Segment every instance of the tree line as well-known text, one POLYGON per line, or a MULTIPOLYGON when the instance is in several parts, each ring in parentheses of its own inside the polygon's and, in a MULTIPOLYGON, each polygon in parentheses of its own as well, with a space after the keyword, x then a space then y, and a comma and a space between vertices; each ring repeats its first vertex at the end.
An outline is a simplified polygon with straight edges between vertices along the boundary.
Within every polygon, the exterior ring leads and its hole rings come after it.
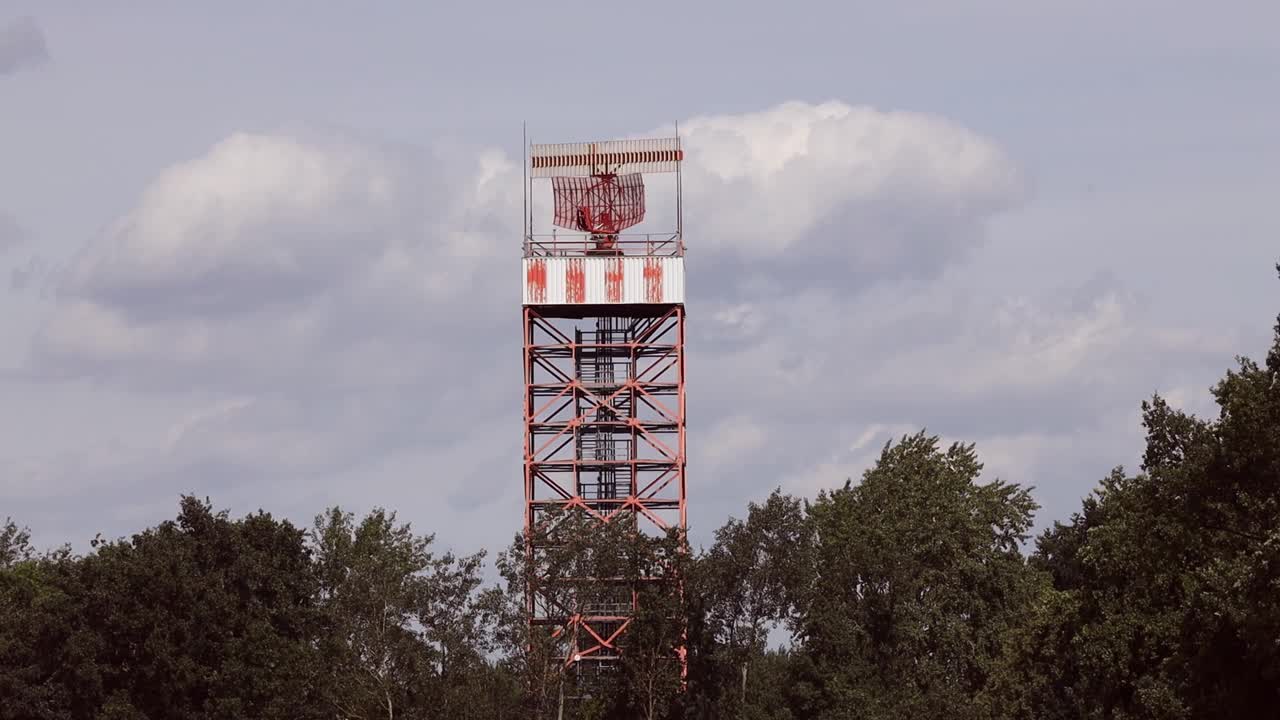
POLYGON ((1217 418, 1200 418, 1172 407, 1158 395, 1142 404, 1146 441, 1139 471, 1112 470, 1072 515, 1029 540, 1037 505, 1028 486, 982 478, 978 452, 972 444, 943 445, 924 431, 890 442, 863 477, 805 499, 775 491, 717 529, 711 547, 694 551, 672 536, 640 536, 566 517, 566 542, 531 568, 520 535, 493 558, 503 582, 484 583, 485 553, 457 556, 381 509, 360 517, 333 507, 304 528, 261 511, 236 519, 193 497, 183 497, 176 517, 127 538, 94 541, 85 554, 32 548, 28 531, 11 519, 0 531, 0 718, 204 719, 209 718, 616 718, 871 719, 1260 718, 1280 716, 1280 321, 1264 364, 1243 357, 1213 386, 1217 418), (524 620, 529 576, 569 578, 606 573, 638 588, 665 571, 681 578, 682 593, 649 593, 623 643, 618 671, 566 704, 566 685, 576 681, 554 660, 558 638, 530 634, 524 620), (686 648, 687 676, 672 659, 676 646, 686 648))

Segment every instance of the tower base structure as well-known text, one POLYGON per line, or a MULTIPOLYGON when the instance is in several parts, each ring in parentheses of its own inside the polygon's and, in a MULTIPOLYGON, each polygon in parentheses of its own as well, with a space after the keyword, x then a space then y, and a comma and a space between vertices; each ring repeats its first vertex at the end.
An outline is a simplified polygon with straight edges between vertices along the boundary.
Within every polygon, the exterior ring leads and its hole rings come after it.
MULTIPOLYGON (((538 530, 573 510, 598 523, 624 523, 638 532, 662 533, 686 527, 684 383, 684 304, 638 304, 607 306, 525 306, 524 311, 526 536, 531 539, 529 552, 539 553, 539 544, 553 542, 538 530)), ((583 674, 605 673, 618 658, 618 643, 635 609, 635 589, 621 583, 610 593, 607 578, 599 578, 590 603, 562 607, 563 599, 541 587, 531 593, 531 622, 568 634, 565 653, 559 660, 583 674)))

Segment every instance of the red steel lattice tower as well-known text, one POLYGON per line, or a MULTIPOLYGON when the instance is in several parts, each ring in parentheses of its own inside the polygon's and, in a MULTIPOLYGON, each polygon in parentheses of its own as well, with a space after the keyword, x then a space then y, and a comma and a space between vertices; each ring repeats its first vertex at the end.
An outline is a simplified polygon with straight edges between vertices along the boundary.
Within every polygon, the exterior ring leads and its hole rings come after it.
MULTIPOLYGON (((668 138, 528 146, 523 264, 524 476, 526 538, 550 510, 575 509, 600 522, 626 522, 658 532, 686 529, 684 253, 680 172, 684 153, 678 136, 668 138), (674 230, 658 233, 625 233, 645 216, 644 174, 675 173, 674 230), (534 234, 530 201, 536 179, 550 179, 555 226, 550 233, 534 234)), ((608 601, 573 607, 559 606, 540 593, 531 581, 528 610, 532 625, 548 626, 568 640, 562 662, 583 677, 606 669, 618 659, 618 647, 636 600, 624 587, 608 601)))

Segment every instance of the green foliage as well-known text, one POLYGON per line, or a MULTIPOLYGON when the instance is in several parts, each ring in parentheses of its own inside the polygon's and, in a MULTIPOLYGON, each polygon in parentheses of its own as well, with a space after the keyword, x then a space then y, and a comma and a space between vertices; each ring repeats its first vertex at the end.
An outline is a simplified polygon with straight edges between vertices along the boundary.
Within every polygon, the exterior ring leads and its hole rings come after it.
POLYGON ((125 540, 94 543, 93 553, 80 558, 63 551, 36 557, 23 542, 8 541, 13 561, 0 568, 0 695, 0 718, 316 718, 349 717, 494 718, 509 716, 518 692, 512 682, 483 655, 492 648, 478 587, 481 557, 436 556, 428 551, 431 539, 417 536, 378 510, 357 524, 352 516, 335 508, 320 518, 312 535, 260 512, 236 521, 187 496, 177 517, 125 540))
POLYGON ((623 706, 636 711, 634 716, 647 720, 670 717, 678 703, 681 686, 679 654, 687 624, 686 596, 682 594, 681 582, 690 575, 691 558, 682 536, 675 531, 657 536, 648 536, 637 533, 631 535, 632 554, 641 560, 633 567, 642 572, 634 576, 637 607, 628 630, 620 640, 623 706))
POLYGON ((942 447, 923 431, 889 444, 862 478, 807 501, 776 492, 717 529, 711 549, 695 555, 678 533, 647 535, 621 516, 606 524, 580 511, 550 515, 535 529, 541 550, 530 558, 522 535, 495 558, 502 584, 483 588, 483 553, 456 557, 380 508, 360 518, 335 507, 318 516, 309 532, 260 512, 235 520, 190 496, 182 498, 177 517, 125 539, 93 542, 91 553, 36 552, 27 530, 8 518, 0 529, 0 719, 432 718, 598 718, 787 720, 853 718, 945 718, 949 720, 1185 719, 1207 717, 1270 717, 1280 705, 1280 321, 1265 364, 1243 359, 1214 386, 1218 417, 1193 418, 1157 396, 1142 406, 1147 439, 1140 473, 1111 472, 1071 518, 1042 532, 1029 559, 1021 553, 1036 507, 1027 488, 984 478, 973 445, 942 447), (566 617, 593 605, 636 597, 637 609, 619 643, 620 663, 607 680, 581 683, 563 664, 570 639, 527 624, 529 583, 566 617), (688 677, 680 678, 677 648, 686 648, 688 677), (791 642, 770 648, 784 630, 791 642))
POLYGON ((60 620, 74 616, 77 607, 66 591, 66 564, 44 559, 34 559, 28 548, 9 556, 25 558, 0 569, 0 699, 0 718, 29 718, 38 719, 64 717, 71 700, 68 688, 55 679, 57 673, 75 669, 73 664, 77 649, 71 646, 68 629, 60 620))
POLYGON ((0 569, 7 569, 18 563, 29 560, 35 554, 30 542, 30 534, 28 528, 19 528, 11 518, 6 518, 4 525, 0 529, 0 569))
POLYGON ((508 666, 522 675, 527 689, 525 708, 531 717, 593 718, 634 717, 653 719, 667 717, 674 711, 681 684, 678 653, 685 625, 687 595, 680 593, 680 579, 687 577, 691 559, 680 532, 649 534, 640 528, 637 516, 623 512, 605 523, 578 509, 543 514, 530 539, 535 550, 530 557, 524 536, 518 536, 498 561, 510 599, 498 632, 510 649, 508 666), (567 672, 563 660, 574 652, 571 617, 615 606, 626 613, 634 600, 636 608, 617 648, 622 658, 606 683, 567 672), (528 628, 525 612, 530 582, 535 588, 539 605, 549 609, 550 625, 528 628))
POLYGON ((450 553, 437 557, 429 550, 434 537, 414 535, 409 525, 396 525, 395 516, 377 508, 357 525, 354 516, 335 508, 317 518, 311 535, 315 548, 315 568, 318 578, 318 604, 323 620, 320 647, 325 702, 336 712, 349 717, 473 718, 477 708, 469 699, 471 680, 488 668, 482 654, 490 647, 476 596, 483 554, 457 558, 450 553))
POLYGON ((697 561, 690 584, 701 600, 702 621, 698 631, 706 635, 705 660, 694 692, 701 692, 716 711, 734 717, 752 717, 756 703, 773 704, 772 688, 753 675, 752 668, 771 670, 761 665, 765 655, 769 630, 784 621, 796 619, 794 596, 803 590, 811 579, 810 536, 802 502, 775 489, 763 504, 749 503, 745 521, 732 518, 715 533, 715 545, 697 561))
POLYGON ((1141 473, 1131 477, 1116 469, 1068 524, 1056 524, 1039 539, 1036 564, 1051 573, 1055 589, 1047 596, 1054 612, 1038 614, 1020 660, 1024 717, 1170 718, 1257 717, 1264 709, 1280 707, 1280 478, 1280 324, 1264 367, 1244 358, 1212 390, 1220 410, 1217 420, 1199 419, 1172 408, 1158 395, 1142 406, 1148 441, 1141 473), (1058 708, 1058 715, 1032 715, 1031 708, 1058 708))
POLYGON ((526 561, 526 542, 523 534, 517 534, 507 549, 497 555, 496 564, 504 585, 490 591, 486 597, 489 607, 493 610, 495 642, 504 652, 498 667, 520 687, 518 708, 523 717, 541 718, 554 717, 563 685, 562 664, 555 660, 565 652, 560 641, 546 633, 532 631, 527 620, 529 582, 535 568, 526 561))
POLYGON ((169 718, 306 717, 313 704, 310 678, 313 668, 308 642, 315 616, 311 602, 310 566, 301 531, 261 513, 234 523, 193 498, 186 497, 178 517, 126 540, 96 544, 96 552, 81 559, 64 554, 21 564, 4 575, 5 605, 18 608, 3 625, 0 691, 6 698, 0 717, 164 717, 169 718))
POLYGON ((811 509, 815 548, 814 578, 802 600, 804 647, 813 662, 824 695, 817 717, 980 717, 978 697, 987 686, 1007 633, 1025 614, 1035 595, 1034 575, 1018 552, 1036 507, 1026 489, 997 480, 983 484, 977 482, 981 466, 972 447, 958 444, 940 452, 936 439, 920 433, 885 448, 876 466, 867 472, 859 484, 821 493, 811 509))

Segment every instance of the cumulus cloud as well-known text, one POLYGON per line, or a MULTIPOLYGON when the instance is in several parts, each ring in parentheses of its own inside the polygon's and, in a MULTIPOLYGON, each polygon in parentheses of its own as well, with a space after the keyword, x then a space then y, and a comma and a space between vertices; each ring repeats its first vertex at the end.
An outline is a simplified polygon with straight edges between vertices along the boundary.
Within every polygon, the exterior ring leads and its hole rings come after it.
POLYGON ((457 172, 457 183, 443 183, 424 172, 439 159, 427 152, 379 146, 346 138, 238 134, 216 145, 206 154, 165 171, 143 193, 136 207, 88 245, 67 271, 62 300, 33 345, 34 364, 48 372, 109 376, 127 383, 271 388, 284 381, 327 382, 339 375, 347 383, 403 382, 405 374, 427 374, 450 354, 425 342, 435 332, 463 332, 502 299, 518 303, 518 291, 500 269, 519 261, 515 256, 499 260, 497 249, 517 217, 506 193, 493 194, 492 186, 511 185, 512 166, 484 154, 457 172), (464 218, 478 214, 484 222, 468 224, 464 218))
POLYGON ((698 453, 698 464, 705 470, 714 471, 732 464, 737 460, 755 453, 765 447, 769 439, 769 429, 756 419, 748 415, 740 413, 723 417, 706 429, 701 440, 696 449, 698 453))
POLYGON ((697 117, 681 123, 689 155, 685 177, 688 245, 692 248, 691 272, 729 265, 722 279, 737 287, 751 286, 753 291, 785 291, 800 285, 826 284, 847 290, 889 279, 931 276, 981 243, 987 219, 1018 204, 1027 193, 1026 182, 1005 152, 992 141, 942 118, 911 112, 888 112, 836 102, 813 104, 791 102, 750 114, 697 117))
POLYGON ((873 422, 858 429, 850 442, 835 444, 810 457, 807 462, 803 460, 795 463, 782 474, 778 486, 788 493, 811 497, 821 490, 840 486, 846 481, 858 482, 862 474, 874 464, 886 442, 895 442, 904 436, 919 431, 919 427, 903 424, 886 424, 873 422))
POLYGON ((473 186, 468 189, 466 175, 456 195, 445 195, 421 175, 430 158, 421 153, 408 157, 395 150, 339 138, 301 139, 287 136, 237 134, 213 147, 206 155, 168 169, 146 189, 137 207, 90 247, 78 262, 69 281, 69 292, 106 304, 176 315, 241 316, 282 300, 297 304, 340 286, 375 283, 379 275, 394 275, 408 265, 421 274, 409 289, 427 299, 441 299, 466 284, 454 271, 460 259, 483 257, 491 252, 490 239, 466 234, 466 227, 451 225, 457 201, 473 202, 466 190, 482 191, 492 169, 477 166, 473 186))
MULTIPOLYGON (((1042 508, 1037 521, 1043 527, 1077 509, 1081 500, 1109 469, 1133 456, 1142 439, 1137 411, 1135 407, 1111 410, 1091 420, 1060 431, 1043 430, 1030 423, 1024 429, 1008 432, 984 433, 967 430, 956 433, 927 428, 943 449, 954 442, 975 444, 982 468, 979 483, 998 479, 1014 482, 1033 489, 1033 496, 1042 508)), ((885 443, 895 442, 922 429, 919 425, 870 423, 849 434, 856 439, 851 443, 834 445, 807 463, 798 463, 781 477, 780 486, 788 492, 806 496, 841 485, 847 480, 856 484, 878 458, 885 443)))
MULTIPOLYGON (((321 491, 320 503, 333 502, 347 482, 366 489, 388 457, 414 456, 428 468, 449 462, 495 414, 506 420, 507 399, 519 396, 519 373, 509 371, 513 356, 492 340, 507 331, 519 302, 518 269, 519 168, 500 155, 392 146, 346 135, 242 133, 161 173, 140 195, 135 207, 90 241, 62 272, 58 295, 47 321, 32 340, 27 373, 46 382, 99 381, 135 396, 181 397, 160 426, 153 425, 99 475, 139 497, 194 490, 254 503, 296 503, 321 491)), ((472 487, 481 462, 435 474, 431 492, 448 493, 472 487)), ((61 483, 46 478, 37 484, 46 493, 77 483, 85 468, 61 458, 52 464, 69 474, 61 483)), ((518 468, 518 445, 494 444, 485 433, 491 458, 518 468)))
POLYGON ((25 239, 25 233, 23 229, 14 218, 0 211, 0 255, 22 244, 25 239))
MULTIPOLYGON (((236 134, 156 177, 130 209, 67 266, 49 318, 33 340, 28 371, 47 378, 88 378, 136 395, 184 397, 117 473, 215 492, 241 487, 255 505, 271 492, 307 511, 353 494, 392 506, 414 503, 430 526, 500 544, 515 525, 467 522, 485 504, 519 502, 519 166, 499 151, 391 146, 346 135, 236 134)), ((945 272, 971 261, 991 218, 1017 204, 1027 189, 1015 165, 993 141, 940 118, 844 105, 788 103, 756 113, 695 118, 681 123, 689 158, 685 179, 690 298, 689 378, 692 522, 706 532, 745 499, 781 483, 800 491, 840 482, 876 453, 884 439, 926 426, 949 437, 992 441, 998 462, 1018 472, 1041 467, 1026 458, 1058 450, 1079 428, 1112 428, 1111 397, 1149 379, 1151 352, 1197 353, 1205 340, 1146 328, 1140 304, 1115 283, 1091 283, 1034 298, 968 290, 945 272)), ((654 226, 670 220, 656 204, 654 226)))
MULTIPOLYGON (((140 384, 219 385, 238 391, 292 381, 315 384, 338 372, 348 382, 398 381, 475 365, 462 349, 500 322, 505 306, 517 303, 516 275, 518 168, 500 152, 456 153, 387 146, 352 137, 237 134, 161 174, 142 194, 136 207, 91 242, 67 272, 60 303, 33 345, 33 364, 50 373, 103 376, 140 384)), ((687 180, 694 297, 731 297, 753 268, 787 295, 815 285, 815 273, 787 274, 798 267, 824 268, 842 280, 835 292, 843 296, 855 288, 848 275, 873 273, 882 281, 935 268, 977 241, 982 221, 1017 197, 1017 173, 992 142, 937 118, 842 105, 787 103, 756 114, 695 118, 683 124, 689 150, 687 180), (917 229, 884 218, 900 211, 917 229), (818 232, 833 222, 839 231, 818 232)), ((738 324, 716 323, 721 342, 750 344, 762 331, 760 312, 745 299, 715 311, 738 324)))
POLYGON ((1131 463, 1142 436, 1137 414, 1140 401, 1154 391, 1205 384, 1227 364, 1242 340, 1231 333, 1186 333, 1162 325, 1140 299, 1110 280, 1092 280, 1027 297, 982 292, 951 281, 891 285, 845 296, 827 289, 798 289, 788 295, 761 299, 748 308, 729 301, 690 317, 690 401, 710 418, 698 428, 690 465, 701 505, 690 511, 694 522, 717 525, 719 514, 777 486, 806 495, 859 477, 875 460, 883 443, 923 428, 947 441, 975 442, 987 476, 1036 486, 1044 523, 1063 516, 1112 465, 1131 463))
MULTIPOLYGON (((19 261, 14 257, 15 262, 9 270, 9 290, 16 292, 22 292, 34 287, 39 293, 47 290, 48 268, 46 262, 37 255, 30 254, 25 261, 19 261)), ((0 212, 0 260, 16 255, 18 250, 28 242, 27 230, 10 215, 0 212)))
POLYGON ((43 30, 33 18, 23 17, 0 27, 0 75, 6 75, 39 65, 49 60, 49 54, 43 30))

